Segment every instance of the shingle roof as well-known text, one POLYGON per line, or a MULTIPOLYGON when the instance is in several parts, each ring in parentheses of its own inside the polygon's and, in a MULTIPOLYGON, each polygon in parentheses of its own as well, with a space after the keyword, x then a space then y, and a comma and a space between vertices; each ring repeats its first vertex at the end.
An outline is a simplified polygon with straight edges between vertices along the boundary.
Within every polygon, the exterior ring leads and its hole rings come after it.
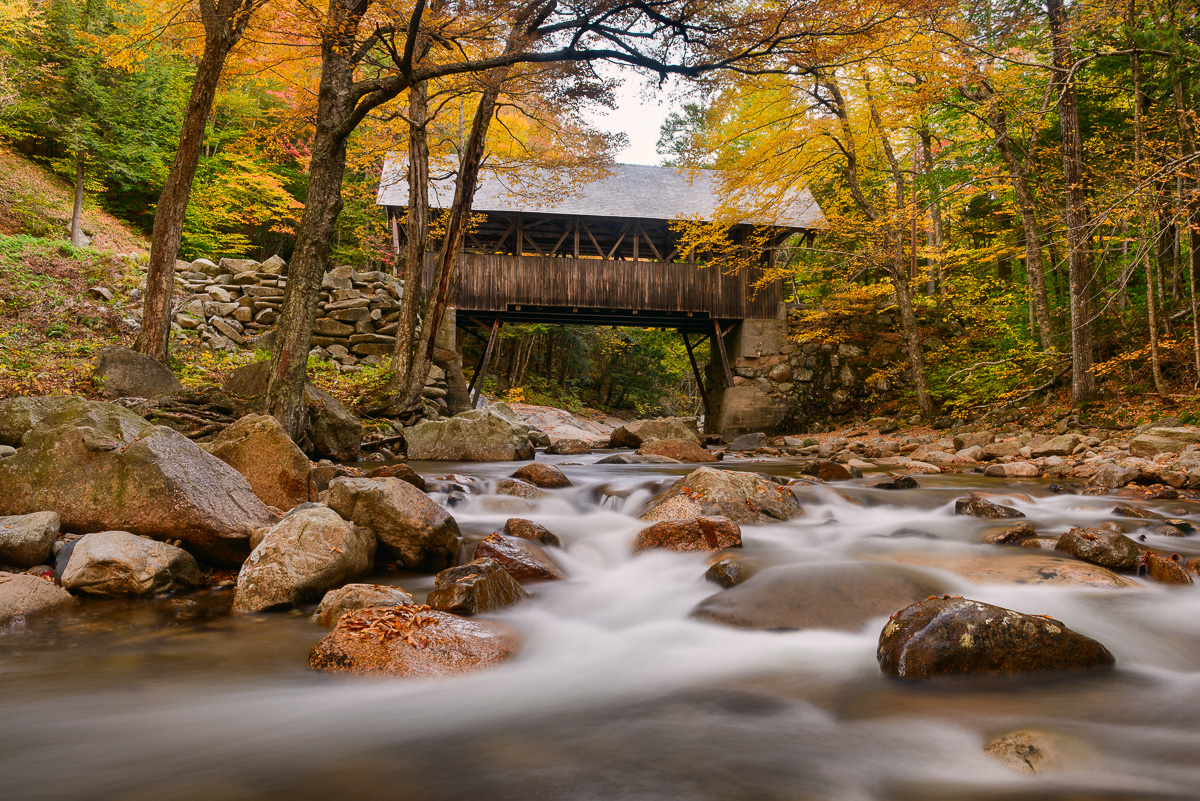
MULTIPOLYGON (((711 170, 682 170, 672 167, 618 164, 610 167, 608 177, 557 194, 551 200, 542 195, 522 194, 520 189, 492 175, 483 178, 474 198, 473 209, 480 212, 524 212, 603 217, 631 217, 662 220, 691 219, 711 220, 718 209, 720 172, 711 170)), ((743 222, 810 229, 827 227, 825 217, 808 190, 804 189, 792 194, 788 209, 767 215, 755 215, 743 222)), ((398 207, 406 206, 408 199, 405 159, 391 155, 385 162, 377 198, 377 204, 398 207)), ((431 205, 439 209, 449 205, 453 196, 453 181, 436 181, 430 186, 431 205)))

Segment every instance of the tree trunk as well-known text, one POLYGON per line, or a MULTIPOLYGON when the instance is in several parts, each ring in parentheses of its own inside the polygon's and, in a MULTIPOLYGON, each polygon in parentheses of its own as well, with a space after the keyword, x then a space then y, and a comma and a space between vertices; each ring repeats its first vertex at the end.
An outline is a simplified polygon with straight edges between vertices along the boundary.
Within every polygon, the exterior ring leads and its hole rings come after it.
MULTIPOLYGON (((1162 395, 1166 390, 1161 370, 1158 330, 1157 307, 1155 296, 1157 254, 1150 241, 1148 215, 1146 209, 1146 193, 1144 185, 1144 135, 1141 105, 1141 73, 1140 58, 1136 50, 1131 57, 1135 145, 1135 173, 1137 184, 1139 217, 1141 236, 1141 249, 1147 276, 1147 310, 1150 350, 1151 373, 1156 392, 1162 395)), ((1131 19, 1134 14, 1134 4, 1130 3, 1131 19)))
POLYGON ((165 363, 168 355, 175 272, 174 267, 180 245, 186 210, 201 150, 206 125, 226 58, 241 37, 258 0, 202 0, 199 4, 205 29, 205 45, 185 112, 177 150, 156 207, 152 232, 141 330, 134 344, 135 350, 165 363))
POLYGON ((82 211, 84 196, 85 170, 85 154, 81 151, 76 153, 76 174, 74 200, 70 228, 70 234, 72 245, 77 248, 85 246, 84 235, 82 229, 82 211))
POLYGON ((931 134, 928 128, 924 127, 920 132, 922 147, 924 172, 930 183, 929 207, 931 224, 927 230, 927 247, 931 254, 927 268, 926 295, 933 296, 942 281, 942 248, 944 243, 943 226, 940 198, 940 188, 933 185, 932 176, 933 170, 931 134))
POLYGON ((1059 111, 1067 201, 1066 226, 1067 230, 1072 357, 1072 400, 1076 403, 1090 399, 1095 395, 1096 385, 1093 369, 1093 350, 1089 296, 1091 289, 1091 264, 1088 249, 1088 223, 1087 192, 1083 175, 1083 156, 1068 33, 1066 29, 1066 12, 1062 0, 1048 0, 1047 4, 1053 47, 1053 63, 1060 92, 1059 111))
POLYGON ((1200 310, 1196 295, 1197 271, 1200 267, 1200 236, 1196 236, 1200 222, 1200 207, 1195 194, 1197 188, 1196 167, 1192 160, 1195 154, 1195 142, 1193 129, 1185 99, 1187 93, 1179 71, 1176 67, 1172 72, 1173 92, 1177 122, 1180 131, 1179 144, 1180 156, 1190 164, 1183 178, 1181 194, 1185 210, 1184 227, 1187 231, 1187 254, 1189 298, 1192 321, 1193 349, 1193 361, 1197 382, 1200 383, 1200 310))

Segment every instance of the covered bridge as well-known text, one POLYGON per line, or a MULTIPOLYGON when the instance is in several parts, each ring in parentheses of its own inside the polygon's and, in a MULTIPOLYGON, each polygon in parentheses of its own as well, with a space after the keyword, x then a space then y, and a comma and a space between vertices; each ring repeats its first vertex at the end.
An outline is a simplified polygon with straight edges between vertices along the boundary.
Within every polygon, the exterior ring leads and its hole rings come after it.
MULTIPOLYGON (((726 389, 732 385, 731 356, 735 359, 739 324, 749 320, 782 322, 782 292, 779 280, 759 286, 762 269, 773 265, 777 246, 796 234, 811 236, 826 225, 823 215, 807 189, 797 193, 768 219, 747 219, 732 227, 734 241, 748 243, 753 228, 768 229, 766 247, 747 255, 753 267, 729 274, 682 247, 670 223, 681 219, 713 221, 720 205, 721 174, 711 171, 622 164, 611 167, 603 179, 554 191, 528 192, 492 176, 481 180, 472 208, 483 220, 468 235, 451 301, 459 328, 490 328, 489 344, 473 381, 477 392, 496 333, 503 322, 635 326, 679 329, 685 340, 711 420, 723 404, 714 395, 714 380, 703 381, 692 349, 706 340, 713 345, 713 362, 721 367, 715 377, 726 389)), ((405 162, 394 158, 385 163, 377 201, 387 208, 396 251, 403 249, 403 217, 408 198, 405 162)), ((430 205, 437 210, 451 205, 454 182, 435 182, 430 189, 430 205)), ((552 186, 549 176, 539 175, 523 185, 552 186)), ((426 268, 426 282, 432 278, 432 257, 426 268)))

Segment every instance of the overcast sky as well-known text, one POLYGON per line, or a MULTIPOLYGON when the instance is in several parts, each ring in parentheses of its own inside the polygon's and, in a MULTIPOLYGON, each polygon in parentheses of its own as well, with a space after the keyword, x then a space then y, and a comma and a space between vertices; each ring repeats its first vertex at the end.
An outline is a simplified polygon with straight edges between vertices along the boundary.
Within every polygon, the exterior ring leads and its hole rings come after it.
POLYGON ((648 87, 645 78, 630 71, 623 71, 627 77, 617 93, 618 108, 602 116, 592 115, 593 124, 600 129, 615 132, 623 132, 629 137, 629 145, 617 154, 616 160, 621 163, 656 165, 661 163, 661 158, 655 149, 662 123, 676 105, 667 97, 669 85, 660 90, 653 86, 648 87))

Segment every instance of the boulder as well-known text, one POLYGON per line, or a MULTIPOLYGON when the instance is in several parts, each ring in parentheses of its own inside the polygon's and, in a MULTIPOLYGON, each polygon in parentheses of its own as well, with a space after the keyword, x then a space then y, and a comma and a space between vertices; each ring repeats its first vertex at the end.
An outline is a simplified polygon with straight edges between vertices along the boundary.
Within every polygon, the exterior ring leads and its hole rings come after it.
POLYGON ((769 444, 764 433, 759 432, 741 435, 728 444, 727 449, 731 451, 752 451, 758 448, 765 447, 769 444))
POLYGON ((621 453, 622 454, 612 454, 597 461, 596 464, 681 464, 679 460, 664 456, 621 453))
POLYGON ((677 481, 650 500, 638 519, 648 521, 723 516, 739 524, 758 524, 786 520, 800 515, 803 511, 798 501, 788 487, 773 482, 757 474, 701 467, 677 481))
POLYGON ((467 411, 453 417, 435 421, 424 420, 405 430, 408 458, 414 460, 456 461, 508 461, 533 459, 535 450, 530 427, 510 420, 494 405, 487 408, 467 411))
POLYGON ((61 583, 64 588, 95 595, 113 596, 124 595, 148 595, 197 587, 203 583, 203 576, 192 555, 178 547, 123 531, 105 531, 87 534, 72 545, 61 573, 61 583))
POLYGON ((367 472, 365 478, 376 478, 393 477, 404 481, 422 491, 426 491, 427 485, 425 479, 407 464, 400 463, 373 469, 367 472))
POLYGON ((983 540, 984 544, 1001 545, 1011 545, 1020 544, 1022 541, 1037 537, 1037 533, 1031 523, 1025 522, 1009 528, 985 534, 983 540))
POLYGON ((960 515, 991 519, 1012 518, 1025 518, 1024 513, 1010 507, 993 503, 975 493, 972 493, 955 501, 955 514, 960 515))
POLYGON ((850 479, 862 476, 860 471, 832 461, 821 461, 816 464, 816 474, 819 479, 826 482, 851 480, 850 479), (858 472, 857 476, 854 473, 858 472))
POLYGON ((254 529, 273 523, 273 516, 241 474, 175 431, 151 424, 121 406, 95 401, 69 405, 44 417, 25 437, 25 443, 16 455, 0 462, 0 515, 16 515, 42 511, 58 512, 64 531, 83 533, 116 529, 159 539, 182 540, 194 554, 211 561, 239 565, 249 552, 249 535, 254 529))
POLYGON ((565 574, 540 546, 528 540, 505 536, 498 533, 492 533, 477 545, 474 555, 475 559, 486 558, 491 560, 506 571, 522 585, 542 581, 565 579, 565 574))
POLYGON ((858 630, 867 620, 889 614, 897 608, 943 590, 942 586, 910 569, 888 565, 853 562, 777 566, 763 570, 737 586, 702 601, 692 612, 692 617, 739 628, 766 630, 789 630, 815 628, 858 630))
POLYGON ((101 396, 108 399, 128 397, 149 398, 180 391, 184 388, 179 380, 166 365, 150 357, 120 346, 111 346, 100 349, 91 379, 101 396))
POLYGON ((1032 457, 1069 456, 1080 443, 1079 435, 1072 434, 1064 434, 1052 438, 1040 444, 1031 447, 1032 457))
MULTIPOLYGON (((318 455, 338 461, 357 461, 361 457, 362 425, 339 401, 311 383, 306 383, 304 396, 308 417, 304 441, 301 447, 318 455)), ((223 386, 225 391, 238 398, 249 399, 260 399, 266 389, 270 365, 267 361, 252 363, 236 369, 227 376, 223 386)))
POLYGON ((746 578, 746 572, 740 561, 730 558, 722 558, 712 563, 705 572, 705 579, 727 589, 742 583, 746 578))
POLYGON ((981 459, 992 460, 1004 457, 1013 457, 1019 455, 1022 447, 1020 442, 1013 440, 1008 441, 992 442, 982 445, 981 459))
POLYGON ((873 485, 870 487, 874 489, 891 490, 915 489, 920 487, 919 483, 915 479, 910 476, 896 476, 884 481, 873 485))
POLYGON ((293 607, 316 601, 327 591, 369 571, 376 548, 375 538, 369 531, 344 520, 330 508, 317 504, 305 504, 294 509, 267 532, 239 571, 233 610, 253 612, 293 607))
POLYGON ((33 514, 0 517, 0 564, 10 565, 18 567, 30 567, 43 564, 49 559, 53 544, 59 533, 60 521, 58 514, 53 512, 38 512, 33 514))
POLYGON ((956 435, 952 438, 953 445, 956 451, 960 451, 968 448, 977 447, 982 448, 994 442, 995 438, 994 434, 989 431, 976 431, 972 432, 963 432, 956 435))
POLYGON ((495 488, 495 494, 523 498, 529 500, 536 500, 546 497, 546 492, 528 482, 513 478, 500 480, 495 488))
POLYGON ((644 443, 637 449, 637 455, 644 456, 656 456, 667 457, 679 462, 704 463, 714 463, 718 461, 717 456, 692 439, 679 439, 655 439, 644 443))
POLYGON ((504 533, 511 536, 532 541, 551 546, 561 546, 561 540, 557 535, 540 525, 528 520, 520 518, 510 518, 505 522, 504 533))
POLYGON ((495 666, 513 657, 518 649, 518 639, 511 629, 498 623, 468 619, 433 610, 424 605, 408 604, 399 606, 371 608, 350 612, 342 616, 335 629, 319 641, 309 653, 310 668, 321 671, 420 678, 454 675, 495 666))
POLYGON ((528 597, 528 592, 506 571, 489 558, 481 557, 467 564, 449 568, 438 573, 435 579, 435 589, 428 594, 427 604, 433 609, 457 615, 470 616, 491 612, 514 604, 528 597))
POLYGON ((692 417, 683 418, 673 417, 633 421, 616 428, 610 436, 610 443, 612 447, 638 448, 646 442, 659 439, 680 439, 691 440, 701 445, 701 439, 697 429, 697 419, 692 417))
POLYGON ((927 552, 890 552, 884 557, 887 561, 946 570, 978 584, 1063 585, 1108 589, 1135 588, 1137 583, 1108 569, 1040 549, 1026 549, 1044 541, 1032 539, 1021 541, 1022 548, 999 548, 963 554, 938 554, 927 552))
POLYGON ((1119 532, 1097 528, 1073 528, 1059 538, 1056 550, 1097 565, 1114 570, 1131 571, 1137 568, 1141 555, 1141 551, 1135 542, 1119 532))
POLYGON ((1141 558, 1139 569, 1153 580, 1161 583, 1176 584, 1190 584, 1194 583, 1192 578, 1182 563, 1182 557, 1178 554, 1172 554, 1169 558, 1148 550, 1141 558))
POLYGON ((1038 466, 1029 462, 1010 462, 990 465, 984 471, 985 477, 1014 478, 1030 478, 1037 477, 1040 472, 1038 466))
POLYGON ((1114 463, 1103 463, 1098 465, 1087 481, 1088 486, 1106 489, 1114 489, 1123 487, 1139 477, 1140 473, 1139 468, 1119 465, 1114 463))
POLYGON ((331 481, 325 503, 344 518, 373 531, 385 556, 396 559, 409 569, 425 572, 437 572, 453 564, 462 543, 459 525, 446 510, 410 484, 395 478, 338 478, 331 481))
MULTIPOLYGON (((1129 441, 1129 451, 1132 456, 1144 458, 1152 458, 1163 453, 1179 453, 1185 450, 1189 443, 1177 439, 1147 434, 1140 434, 1129 441)), ((1161 431, 1165 429, 1155 429, 1161 431)))
POLYGON ((399 587, 374 584, 349 584, 326 593, 312 616, 313 622, 326 627, 333 627, 345 613, 371 607, 384 606, 400 606, 412 603, 412 596, 399 587))
POLYGON ((1126 504, 1119 504, 1110 512, 1116 516, 1135 519, 1161 521, 1166 520, 1165 516, 1155 512, 1126 504))
POLYGON ((46 416, 67 408, 78 408, 87 405, 90 401, 82 397, 70 396, 43 396, 39 397, 16 397, 0 399, 0 444, 20 449, 24 436, 31 430, 46 416))
POLYGON ((964 674, 1007 675, 1055 671, 1109 668, 1115 663, 1112 654, 1099 642, 1071 630, 1062 623, 1047 616, 1031 615, 964 598, 944 596, 914 603, 895 613, 882 630, 876 656, 885 674, 905 679, 921 679, 964 674))
POLYGON ((742 546, 741 531, 737 524, 724 517, 703 517, 690 519, 663 520, 639 532, 633 543, 632 549, 634 553, 657 549, 691 552, 704 551, 713 551, 742 546))
POLYGON ((543 463, 535 462, 523 466, 511 474, 512 478, 522 480, 538 487, 546 489, 568 487, 573 485, 561 470, 556 467, 543 463))
POLYGON ((555 441, 547 448, 545 452, 552 455, 575 455, 588 454, 592 452, 591 445, 586 441, 579 439, 560 439, 555 441))
POLYGON ((29 619, 59 609, 74 605, 77 601, 70 593, 50 581, 25 573, 17 574, 0 572, 0 627, 8 626, 18 619, 29 619))
POLYGON ((312 467, 308 459, 286 434, 275 418, 265 415, 246 415, 220 433, 203 448, 239 472, 246 478, 254 492, 265 504, 284 510, 316 499, 316 487, 310 475, 312 467))

